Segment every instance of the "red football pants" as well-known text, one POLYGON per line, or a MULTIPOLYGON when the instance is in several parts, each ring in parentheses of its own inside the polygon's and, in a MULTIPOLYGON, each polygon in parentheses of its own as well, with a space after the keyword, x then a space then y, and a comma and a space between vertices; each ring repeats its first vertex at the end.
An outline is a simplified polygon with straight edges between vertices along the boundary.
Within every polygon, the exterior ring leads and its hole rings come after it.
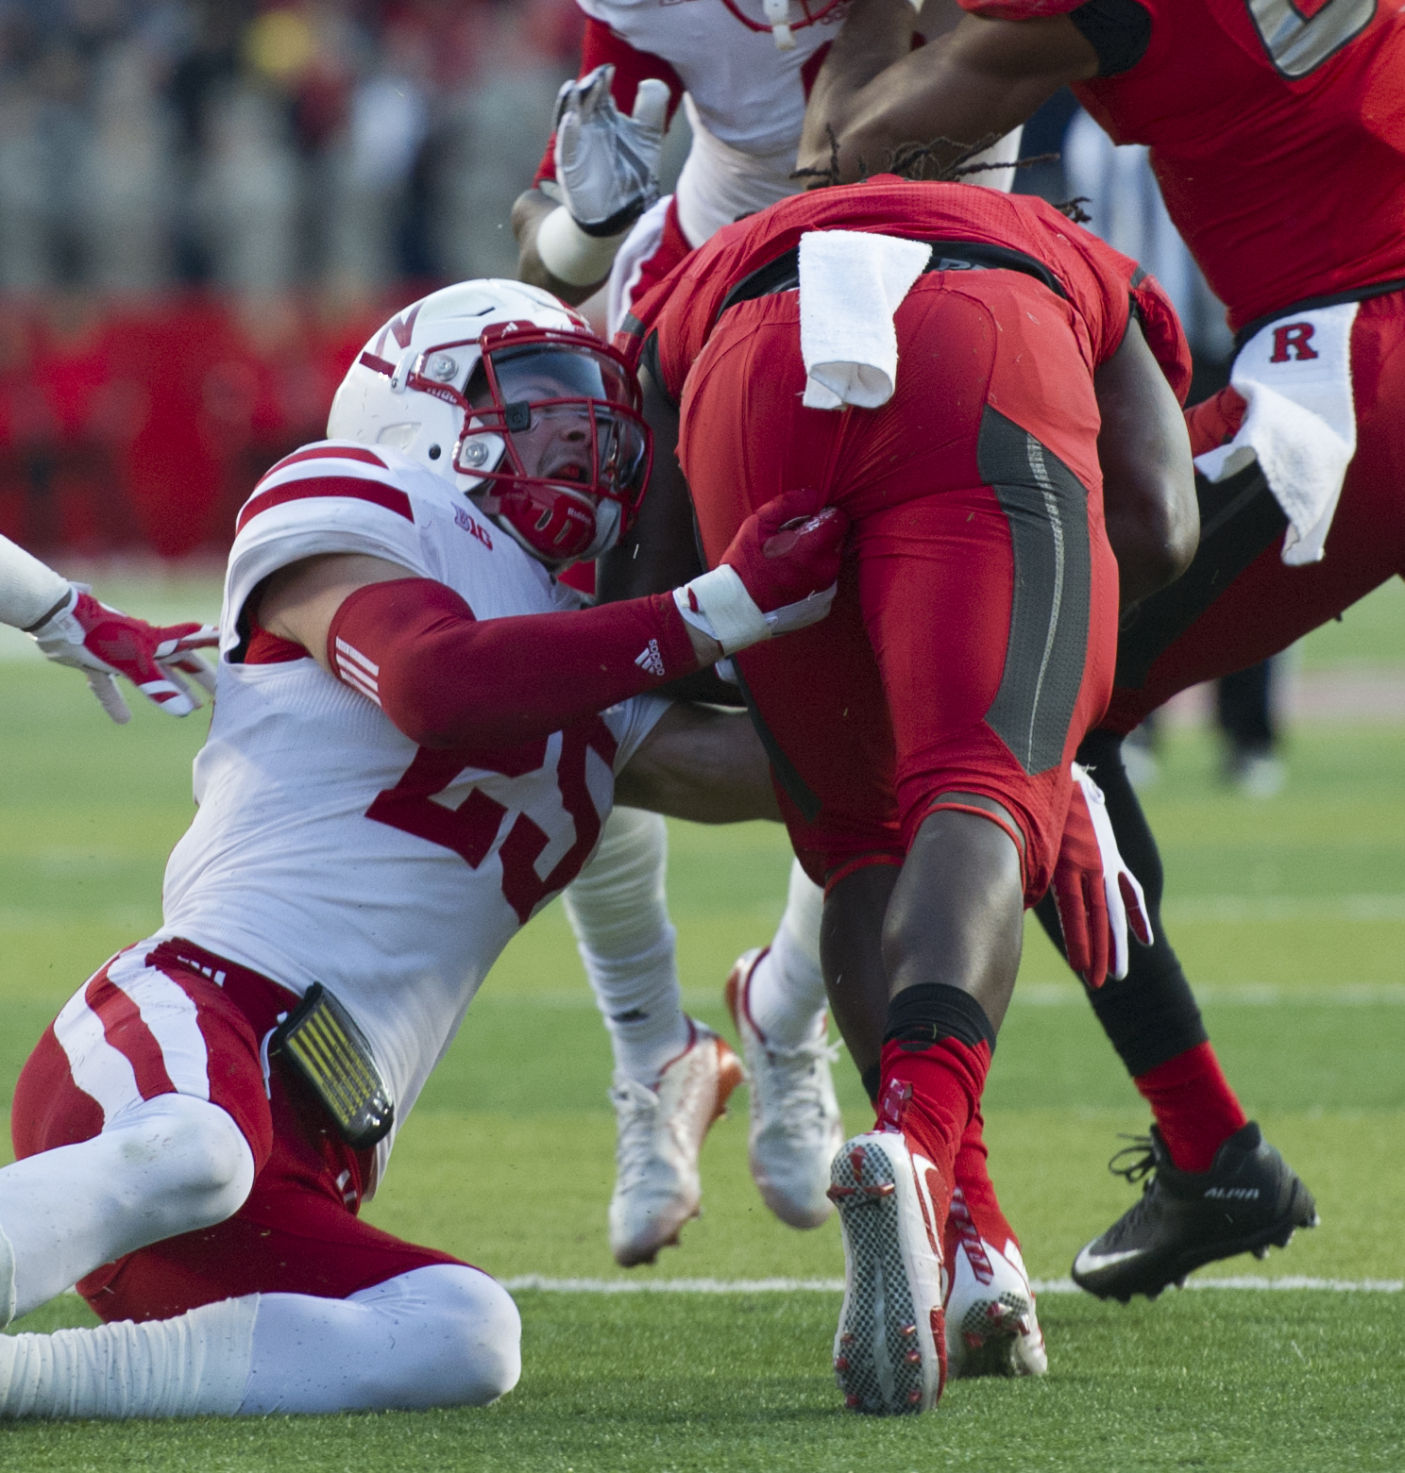
POLYGON ((217 1225, 157 1242, 88 1274, 77 1287, 103 1321, 167 1318, 208 1302, 259 1292, 290 1292, 338 1299, 419 1267, 462 1260, 404 1242, 361 1221, 356 1214, 371 1176, 374 1153, 353 1151, 331 1132, 316 1107, 292 1097, 276 1067, 266 1088, 260 1047, 280 1015, 297 1004, 297 997, 268 979, 181 941, 161 943, 135 968, 130 950, 100 969, 59 1019, 62 1041, 51 1025, 24 1066, 16 1090, 11 1122, 16 1155, 21 1158, 97 1135, 106 1117, 192 1081, 236 1120, 254 1155, 256 1177, 250 1197, 234 1216, 217 1225), (170 994, 172 986, 188 999, 189 1008, 152 1008, 152 993, 170 994), (102 1100, 75 1083, 75 1065, 102 1100), (93 1048, 107 1051, 111 1062, 92 1061, 93 1048))
POLYGON ((785 489, 809 488, 817 505, 839 504, 852 518, 851 549, 831 616, 812 628, 746 651, 736 661, 777 758, 781 797, 794 847, 810 876, 821 883, 858 864, 901 859, 923 818, 936 807, 971 807, 952 794, 992 800, 1010 815, 1023 841, 1026 899, 1031 904, 1048 886, 1070 796, 1069 760, 1085 732, 1100 719, 1110 691, 1116 640, 1117 574, 1103 524, 1096 439, 1099 420, 1091 380, 1066 304, 1021 272, 993 270, 926 274, 920 278, 896 314, 900 363, 894 397, 881 409, 834 412, 803 408, 797 292, 778 293, 739 304, 722 316, 684 386, 680 450, 708 560, 714 563, 749 512, 785 489))

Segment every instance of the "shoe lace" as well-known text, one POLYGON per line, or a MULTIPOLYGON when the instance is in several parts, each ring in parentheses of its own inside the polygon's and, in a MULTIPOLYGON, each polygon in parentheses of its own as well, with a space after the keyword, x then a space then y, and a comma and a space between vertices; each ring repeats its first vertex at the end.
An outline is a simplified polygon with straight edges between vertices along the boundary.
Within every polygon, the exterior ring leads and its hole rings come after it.
POLYGON ((1144 1224, 1154 1220, 1156 1209, 1156 1195, 1155 1157, 1150 1136, 1140 1136, 1123 1133, 1119 1136, 1130 1143, 1114 1153, 1108 1164, 1110 1173, 1123 1177, 1130 1185, 1142 1182, 1142 1193, 1128 1210, 1096 1240, 1096 1246, 1103 1252, 1115 1251, 1129 1243, 1135 1245, 1140 1241, 1144 1224))
POLYGON ((1129 1184, 1134 1185, 1142 1181, 1154 1171, 1156 1163, 1151 1137, 1147 1135, 1134 1135, 1122 1133, 1118 1137, 1131 1143, 1119 1149, 1109 1160, 1108 1167, 1110 1173, 1124 1178, 1129 1184))
POLYGON ((616 1160, 617 1172, 617 1188, 628 1191, 646 1177, 654 1153, 653 1144, 660 1101, 657 1093, 635 1080, 625 1079, 618 1082, 609 1093, 617 1118, 616 1160))
POLYGON ((811 1116, 825 1116, 828 1112, 828 1095, 824 1065, 834 1065, 838 1060, 841 1046, 820 1039, 785 1048, 765 1047, 769 1076, 767 1083, 774 1082, 787 1101, 787 1119, 807 1124, 811 1116))

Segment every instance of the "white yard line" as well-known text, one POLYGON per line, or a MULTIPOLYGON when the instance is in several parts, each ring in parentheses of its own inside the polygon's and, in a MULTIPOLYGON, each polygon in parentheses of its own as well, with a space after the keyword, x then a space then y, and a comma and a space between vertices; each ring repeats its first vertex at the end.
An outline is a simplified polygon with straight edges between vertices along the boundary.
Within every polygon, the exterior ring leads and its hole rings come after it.
MULTIPOLYGON (((750 1279, 684 1278, 632 1280, 593 1278, 555 1278, 531 1274, 501 1281, 508 1292, 535 1292, 593 1294, 667 1293, 713 1295, 726 1294, 817 1293, 838 1294, 844 1290, 843 1279, 801 1279, 779 1278, 750 1279)), ((1405 1291, 1405 1281, 1397 1279, 1370 1279, 1354 1280, 1291 1276, 1272 1277, 1245 1275, 1240 1276, 1193 1278, 1187 1281, 1188 1289, 1245 1292, 1271 1291, 1398 1294, 1405 1291)), ((1049 1295, 1083 1293, 1069 1278, 1031 1281, 1035 1293, 1049 1295)))

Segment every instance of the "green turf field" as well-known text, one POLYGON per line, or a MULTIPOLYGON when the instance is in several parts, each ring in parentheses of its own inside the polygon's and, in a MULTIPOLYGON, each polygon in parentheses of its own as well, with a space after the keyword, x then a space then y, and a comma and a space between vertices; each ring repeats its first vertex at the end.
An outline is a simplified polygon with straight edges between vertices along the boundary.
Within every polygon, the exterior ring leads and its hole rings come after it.
MULTIPOLYGON (((1037 1282, 1052 1370, 1042 1383, 954 1383, 934 1416, 882 1424, 843 1413, 827 1367, 842 1265, 836 1225, 799 1235, 770 1220, 746 1178, 744 1096, 707 1142, 703 1216, 653 1270, 617 1271, 604 1241, 612 1170, 607 1051, 561 914, 551 909, 512 944, 406 1129, 372 1217, 383 1226, 459 1253, 517 1286, 525 1323, 523 1383, 490 1410, 260 1422, 0 1426, 0 1470, 494 1470, 499 1473, 713 1470, 1312 1470, 1405 1469, 1405 721, 1363 711, 1296 718, 1288 736, 1289 785, 1261 803, 1226 795, 1214 782, 1215 750, 1201 727, 1173 723, 1164 739, 1161 782, 1146 797, 1171 876, 1168 918, 1228 1071, 1250 1109, 1316 1192, 1323 1224, 1262 1264, 1246 1257, 1201 1273, 1210 1285, 1123 1308, 1073 1293, 1065 1275, 1076 1248, 1131 1202, 1130 1189, 1103 1169, 1122 1132, 1145 1131, 1146 1117, 1082 998, 1035 927, 986 1096, 993 1171, 1037 1282)), ((157 925, 161 866, 189 813, 189 767, 205 718, 178 723, 142 708, 128 728, 111 728, 77 678, 0 639, 0 1096, 50 1015, 105 955, 157 925)), ((670 886, 688 1006, 721 1028, 721 983, 736 953, 769 937, 783 898, 786 852, 780 832, 759 824, 727 830, 674 829, 670 886)), ((1405 590, 1396 584, 1305 644, 1294 667, 1303 681, 1344 670, 1384 695, 1405 685, 1405 590)), ((144 612, 213 611, 207 582, 157 586, 109 577, 99 591, 144 612)), ((20 1323, 19 1330, 92 1322, 71 1295, 20 1323)), ((842 1096, 851 1128, 867 1124, 857 1085, 841 1065, 842 1096)))

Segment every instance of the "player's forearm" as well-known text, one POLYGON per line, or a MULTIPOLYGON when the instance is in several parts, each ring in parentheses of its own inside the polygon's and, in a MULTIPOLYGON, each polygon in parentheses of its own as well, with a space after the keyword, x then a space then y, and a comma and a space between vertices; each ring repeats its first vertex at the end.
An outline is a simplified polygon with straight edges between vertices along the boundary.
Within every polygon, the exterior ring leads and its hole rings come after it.
POLYGON ((1123 611, 1177 578, 1189 564, 1198 543, 1199 521, 1189 440, 1180 406, 1139 327, 1133 320, 1118 351, 1095 371, 1094 381, 1102 423, 1097 446, 1104 480, 1104 510, 1108 537, 1118 561, 1120 598, 1123 611))
POLYGON ((974 149, 999 139, 1026 120, 1064 84, 1094 75, 1097 67, 1096 53, 1065 17, 1015 22, 995 21, 967 14, 949 34, 899 58, 863 83, 836 71, 826 78, 832 56, 827 58, 808 107, 800 166, 821 171, 836 163, 842 183, 890 166, 895 149, 914 142, 929 149, 929 176, 974 149), (829 129, 837 140, 837 151, 830 148, 829 129))
POLYGON ((30 629, 40 623, 68 598, 72 590, 68 580, 6 538, 0 537, 0 622, 22 629, 30 629))
POLYGON ((478 620, 460 593, 432 578, 408 575, 391 561, 359 554, 329 554, 296 562, 265 581, 249 613, 270 633, 301 645, 328 671, 378 704, 398 729, 422 746, 439 748, 531 742, 634 695, 670 683, 739 650, 823 619, 834 597, 848 520, 836 507, 814 508, 812 492, 785 492, 751 514, 741 525, 717 567, 668 592, 594 608, 478 620))
POLYGON ((1175 580, 1188 568, 1198 542, 1199 525, 1193 490, 1193 477, 1176 468, 1170 456, 1162 456, 1136 478, 1134 494, 1128 494, 1131 483, 1111 478, 1104 485, 1111 498, 1105 512, 1108 537, 1118 562, 1120 606, 1123 612, 1175 580))
POLYGON ((611 237, 599 240, 574 234, 562 220, 562 208, 541 191, 534 188, 519 196, 512 209, 512 227, 519 246, 518 279, 544 288, 571 305, 578 305, 594 293, 607 280, 620 237, 611 237), (570 280, 557 274, 543 258, 542 229, 547 228, 547 257, 571 277, 584 277, 584 280, 570 280), (558 236, 555 256, 550 243, 558 236), (549 217, 554 217, 553 224, 545 225, 549 217))
POLYGON ((325 654, 334 674, 378 703, 395 726, 418 744, 429 748, 511 746, 541 739, 585 717, 693 671, 719 657, 718 645, 684 623, 671 593, 580 611, 524 615, 479 621, 455 591, 425 578, 371 584, 348 596, 329 623, 325 654))
POLYGON ((659 721, 616 781, 616 801, 694 822, 715 823, 780 818, 768 760, 747 714, 678 704, 659 721))
POLYGON ((854 0, 817 76, 809 96, 799 151, 801 168, 824 168, 830 160, 834 140, 845 137, 862 111, 873 104, 865 89, 911 51, 917 16, 909 0, 854 0))

